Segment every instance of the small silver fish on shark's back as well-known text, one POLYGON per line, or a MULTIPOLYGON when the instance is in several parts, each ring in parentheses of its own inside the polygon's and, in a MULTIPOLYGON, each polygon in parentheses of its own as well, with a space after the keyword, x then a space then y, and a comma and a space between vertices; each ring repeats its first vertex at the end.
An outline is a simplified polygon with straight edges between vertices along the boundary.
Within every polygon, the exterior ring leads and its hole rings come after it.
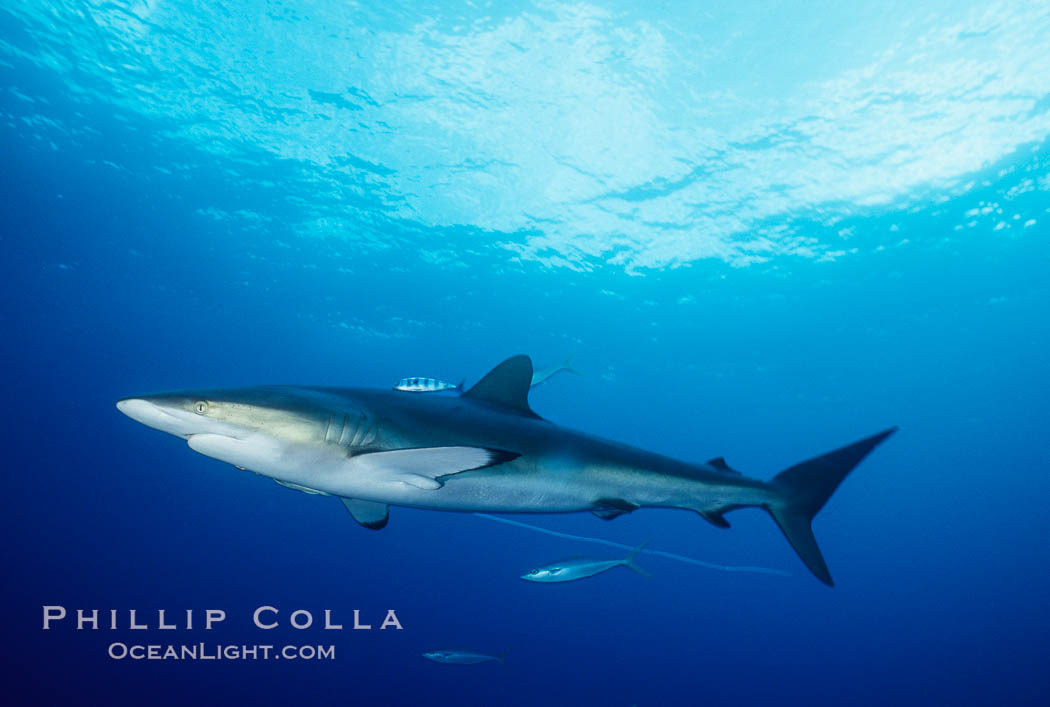
POLYGON ((422 656, 435 662, 448 664, 465 665, 474 664, 491 661, 497 661, 506 667, 505 657, 507 652, 505 651, 495 656, 467 651, 453 650, 439 650, 425 653, 422 656))
MULTIPOLYGON (((462 392, 464 388, 463 380, 457 386, 438 379, 426 377, 407 377, 401 379, 392 389, 400 391, 418 393, 443 392, 451 390, 462 392)), ((571 365, 572 355, 562 363, 535 372, 531 378, 530 387, 538 386, 560 372, 565 371, 573 373, 580 373, 571 365)))
POLYGON ((439 392, 451 390, 462 391, 464 386, 462 381, 457 386, 437 379, 425 377, 408 377, 400 380, 394 387, 394 389, 406 392, 424 393, 431 392, 439 392))
POLYGON ((593 576, 619 566, 623 566, 644 576, 651 576, 649 572, 639 567, 634 563, 634 559, 644 547, 644 543, 630 552, 625 558, 616 560, 602 560, 590 558, 574 558, 549 564, 533 570, 520 577, 525 580, 542 583, 554 583, 574 581, 593 576))

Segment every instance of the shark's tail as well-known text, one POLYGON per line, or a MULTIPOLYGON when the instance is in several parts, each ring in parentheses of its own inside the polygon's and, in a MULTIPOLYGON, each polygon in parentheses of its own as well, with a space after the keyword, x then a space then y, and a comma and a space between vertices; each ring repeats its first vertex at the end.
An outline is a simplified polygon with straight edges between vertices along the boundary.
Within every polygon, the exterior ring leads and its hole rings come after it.
POLYGON ((648 544, 648 540, 630 551, 630 552, 622 561, 623 566, 645 577, 652 577, 651 573, 640 567, 634 562, 636 557, 644 548, 648 544))
POLYGON ((815 458, 795 465, 783 471, 770 482, 783 495, 781 500, 765 506, 803 562, 818 579, 829 586, 833 586, 833 581, 812 531, 811 522, 849 472, 869 453, 897 429, 892 428, 875 435, 815 458))

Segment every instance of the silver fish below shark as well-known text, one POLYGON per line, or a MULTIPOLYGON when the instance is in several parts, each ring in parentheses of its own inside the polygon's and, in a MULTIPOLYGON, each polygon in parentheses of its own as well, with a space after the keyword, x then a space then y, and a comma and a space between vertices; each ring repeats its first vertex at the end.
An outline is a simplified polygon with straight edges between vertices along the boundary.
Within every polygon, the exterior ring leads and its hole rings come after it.
POLYGON ((507 652, 505 651, 494 656, 490 655, 467 651, 453 650, 438 650, 429 652, 423 653, 423 657, 438 663, 462 665, 476 664, 491 661, 497 661, 506 667, 505 657, 507 652))
POLYGON ((644 547, 644 543, 628 553, 625 558, 613 560, 605 560, 590 558, 572 558, 548 564, 532 570, 520 578, 524 580, 540 583, 559 583, 580 580, 599 574, 619 566, 623 566, 643 576, 651 576, 650 573, 635 564, 634 560, 644 547))

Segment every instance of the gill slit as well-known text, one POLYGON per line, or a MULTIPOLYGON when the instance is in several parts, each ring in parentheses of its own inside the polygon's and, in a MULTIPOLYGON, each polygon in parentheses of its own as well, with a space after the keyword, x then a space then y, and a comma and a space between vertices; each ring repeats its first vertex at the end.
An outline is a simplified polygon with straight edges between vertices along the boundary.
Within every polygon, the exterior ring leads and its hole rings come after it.
POLYGON ((344 447, 349 446, 345 440, 348 430, 349 423, 349 419, 348 415, 344 413, 342 421, 342 425, 339 437, 337 444, 344 447))

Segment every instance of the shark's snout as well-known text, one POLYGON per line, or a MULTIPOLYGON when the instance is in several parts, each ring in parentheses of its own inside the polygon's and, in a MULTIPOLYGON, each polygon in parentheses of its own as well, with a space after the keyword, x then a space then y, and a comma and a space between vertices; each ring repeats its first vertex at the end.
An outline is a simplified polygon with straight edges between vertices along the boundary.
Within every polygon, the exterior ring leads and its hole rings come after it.
POLYGON ((147 400, 139 398, 127 398, 117 401, 116 406, 120 412, 141 423, 151 426, 156 426, 153 422, 160 422, 166 420, 171 421, 175 419, 157 405, 147 400))
POLYGON ((133 398, 120 399, 116 404, 118 410, 132 419, 142 424, 174 435, 183 436, 192 432, 188 423, 191 422, 190 417, 183 411, 170 407, 163 406, 145 398, 133 398))

